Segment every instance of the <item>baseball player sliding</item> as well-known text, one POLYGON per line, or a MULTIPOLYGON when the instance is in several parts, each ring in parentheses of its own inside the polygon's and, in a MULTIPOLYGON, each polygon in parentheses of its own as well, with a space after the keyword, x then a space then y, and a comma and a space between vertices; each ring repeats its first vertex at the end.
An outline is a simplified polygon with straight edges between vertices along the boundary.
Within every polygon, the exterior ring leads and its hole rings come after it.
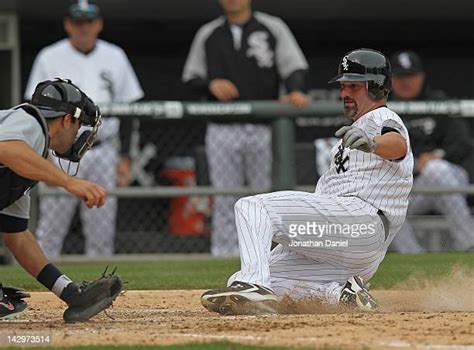
POLYGON ((341 139, 332 150, 331 168, 319 179, 314 193, 286 191, 257 195, 240 199, 235 206, 236 221, 242 269, 229 278, 227 288, 208 291, 202 295, 201 302, 208 310, 224 314, 237 314, 250 308, 256 312, 268 310, 268 304, 276 302, 281 295, 316 297, 330 303, 342 303, 368 311, 376 309, 378 304, 369 293, 364 281, 373 276, 384 257, 388 246, 404 222, 412 183, 413 157, 411 152, 408 132, 399 116, 384 105, 391 88, 391 69, 389 60, 380 52, 369 49, 358 49, 345 54, 339 64, 337 76, 329 82, 340 83, 340 95, 344 104, 344 114, 353 120, 353 124, 339 129, 335 135, 341 139), (278 244, 271 250, 272 241, 278 244))

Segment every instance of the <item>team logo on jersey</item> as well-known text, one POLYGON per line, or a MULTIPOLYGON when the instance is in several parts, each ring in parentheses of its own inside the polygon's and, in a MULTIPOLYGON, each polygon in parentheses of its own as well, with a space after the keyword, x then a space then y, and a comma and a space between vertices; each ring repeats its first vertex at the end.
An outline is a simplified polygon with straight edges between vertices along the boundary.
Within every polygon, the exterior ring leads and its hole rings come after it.
POLYGON ((334 161, 336 166, 336 170, 338 174, 342 172, 347 172, 348 168, 345 164, 349 161, 349 157, 347 154, 344 158, 344 147, 341 142, 341 144, 338 148, 338 152, 335 154, 334 161))
POLYGON ((344 56, 344 57, 341 64, 343 68, 344 71, 348 71, 349 67, 347 56, 344 56))
POLYGON ((274 63, 274 53, 271 49, 269 42, 269 33, 262 31, 256 31, 249 35, 248 42, 249 48, 246 53, 247 57, 255 57, 257 64, 260 68, 269 68, 273 67, 274 63))

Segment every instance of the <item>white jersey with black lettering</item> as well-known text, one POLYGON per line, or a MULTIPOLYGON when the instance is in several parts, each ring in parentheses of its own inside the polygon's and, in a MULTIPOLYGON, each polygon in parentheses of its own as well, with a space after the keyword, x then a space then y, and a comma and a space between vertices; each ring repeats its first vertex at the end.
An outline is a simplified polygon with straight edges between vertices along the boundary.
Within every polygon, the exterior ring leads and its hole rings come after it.
POLYGON ((408 151, 407 155, 399 160, 386 160, 374 154, 342 147, 342 139, 332 148, 332 158, 330 168, 322 175, 317 184, 315 193, 339 197, 357 197, 370 204, 384 213, 390 223, 390 235, 396 233, 404 221, 408 205, 408 199, 413 183, 413 156, 410 145, 409 134, 401 118, 394 112, 386 107, 381 107, 367 113, 354 122, 353 126, 359 127, 371 138, 389 131, 399 132, 406 140, 408 151))
MULTIPOLYGON (((41 50, 34 62, 25 93, 25 98, 30 99, 38 82, 53 79, 57 77, 69 79, 88 95, 96 104, 116 102, 131 103, 143 97, 143 93, 136 75, 124 51, 116 45, 98 39, 93 50, 86 54, 75 49, 68 39, 63 39, 41 50)), ((116 171, 119 154, 117 142, 120 123, 118 118, 111 116, 103 116, 96 143, 81 161, 78 176, 99 184, 108 190, 113 190, 116 185, 116 171)), ((68 197, 41 196, 40 205, 40 218, 36 234, 39 242, 49 259, 55 259, 60 253, 78 202, 78 198, 68 197)), ((108 256, 113 254, 117 207, 117 197, 110 196, 103 207, 91 211, 81 204, 81 217, 83 232, 86 238, 85 253, 90 256, 108 256)))
MULTIPOLYGON (((63 39, 42 49, 35 59, 25 92, 25 98, 30 99, 37 84, 42 81, 57 78, 69 79, 83 91, 97 104, 116 102, 130 103, 142 98, 144 94, 133 69, 125 53, 120 47, 102 40, 97 40, 95 48, 89 54, 84 54, 73 47, 68 39, 63 39)), ((103 140, 117 135, 119 128, 119 119, 106 116, 102 121, 102 126, 99 130, 98 140, 103 140)))

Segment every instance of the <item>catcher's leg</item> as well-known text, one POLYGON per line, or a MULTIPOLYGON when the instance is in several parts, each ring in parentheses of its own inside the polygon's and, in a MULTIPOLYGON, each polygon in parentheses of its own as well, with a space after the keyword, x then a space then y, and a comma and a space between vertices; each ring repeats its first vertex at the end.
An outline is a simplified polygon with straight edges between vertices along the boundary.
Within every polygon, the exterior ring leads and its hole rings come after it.
POLYGON ((34 277, 42 284, 67 303, 69 307, 64 314, 64 318, 66 322, 76 322, 85 321, 102 311, 111 306, 113 301, 118 295, 123 287, 121 281, 117 276, 104 274, 101 278, 90 282, 85 281, 79 284, 73 282, 51 263, 49 263, 33 235, 30 231, 3 234, 4 243, 10 250, 20 264, 34 277))

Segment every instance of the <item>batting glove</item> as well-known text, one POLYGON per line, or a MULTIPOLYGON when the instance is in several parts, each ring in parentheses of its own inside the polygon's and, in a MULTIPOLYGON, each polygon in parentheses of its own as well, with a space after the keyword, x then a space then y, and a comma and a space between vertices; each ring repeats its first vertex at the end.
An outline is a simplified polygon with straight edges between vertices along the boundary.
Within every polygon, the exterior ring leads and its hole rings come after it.
POLYGON ((377 144, 374 140, 367 136, 365 132, 361 129, 357 127, 353 126, 344 126, 336 131, 335 136, 341 138, 342 136, 342 145, 349 148, 353 149, 357 149, 365 152, 370 153, 374 152, 377 144))

